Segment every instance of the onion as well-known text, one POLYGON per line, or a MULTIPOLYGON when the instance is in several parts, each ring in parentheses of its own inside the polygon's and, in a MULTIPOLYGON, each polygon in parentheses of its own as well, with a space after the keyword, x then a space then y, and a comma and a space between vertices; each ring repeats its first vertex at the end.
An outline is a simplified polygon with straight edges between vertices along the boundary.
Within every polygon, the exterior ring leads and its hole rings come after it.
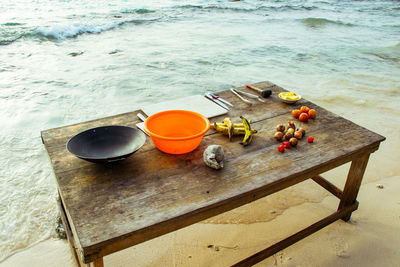
POLYGON ((278 131, 278 133, 277 131, 274 135, 274 137, 277 141, 281 141, 282 140, 284 135, 283 132, 278 131))

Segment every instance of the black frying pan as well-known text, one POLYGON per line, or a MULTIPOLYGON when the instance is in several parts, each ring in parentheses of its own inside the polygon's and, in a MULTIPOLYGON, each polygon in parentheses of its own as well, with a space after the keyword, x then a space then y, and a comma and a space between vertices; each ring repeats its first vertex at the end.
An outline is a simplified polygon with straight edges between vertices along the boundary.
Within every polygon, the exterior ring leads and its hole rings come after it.
POLYGON ((146 137, 140 130, 129 127, 121 126, 104 126, 87 130, 80 133, 71 138, 67 143, 66 147, 69 152, 78 157, 85 160, 98 163, 111 162, 122 160, 133 154, 135 152, 145 143, 146 137))

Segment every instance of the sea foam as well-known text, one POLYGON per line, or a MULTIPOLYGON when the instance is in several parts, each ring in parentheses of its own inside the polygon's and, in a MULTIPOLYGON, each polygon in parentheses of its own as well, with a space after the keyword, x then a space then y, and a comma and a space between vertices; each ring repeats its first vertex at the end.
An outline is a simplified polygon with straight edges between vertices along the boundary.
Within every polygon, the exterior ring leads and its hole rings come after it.
POLYGON ((95 24, 93 23, 84 23, 62 24, 56 24, 49 26, 41 27, 34 31, 33 34, 26 34, 33 36, 43 36, 50 39, 60 39, 73 38, 79 35, 88 33, 91 34, 99 34, 99 33, 117 28, 126 24, 133 24, 138 25, 142 24, 151 23, 159 20, 161 18, 156 18, 154 19, 133 19, 117 21, 111 21, 113 22, 95 24))
POLYGON ((64 39, 78 36, 78 35, 86 33, 99 33, 118 27, 120 23, 98 24, 91 24, 76 23, 72 24, 56 24, 46 27, 42 27, 36 30, 36 34, 42 35, 48 38, 60 39, 64 39))

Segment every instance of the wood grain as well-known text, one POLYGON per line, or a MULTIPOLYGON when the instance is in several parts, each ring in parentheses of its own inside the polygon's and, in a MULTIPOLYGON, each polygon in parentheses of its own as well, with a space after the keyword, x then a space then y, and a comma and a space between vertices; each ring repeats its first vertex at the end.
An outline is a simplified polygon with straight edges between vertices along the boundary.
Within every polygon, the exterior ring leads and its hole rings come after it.
POLYGON ((312 181, 313 180, 328 191, 338 198, 341 199, 343 194, 343 191, 341 190, 333 184, 319 175, 312 177, 312 181))
MULTIPOLYGON (((68 219, 78 247, 86 264, 114 252, 186 226, 245 204, 307 179, 376 150, 385 138, 303 99, 294 105, 288 105, 279 101, 277 94, 285 89, 268 82, 253 84, 262 89, 271 89, 274 94, 263 103, 256 103, 249 107, 228 91, 217 93, 234 104, 234 108, 226 115, 238 122, 240 114, 253 121, 252 126, 259 131, 254 137, 251 145, 244 147, 240 144, 241 138, 237 137, 230 143, 227 138, 212 130, 207 133, 199 147, 193 152, 182 155, 168 155, 156 149, 149 138, 140 150, 124 161, 106 165, 95 164, 78 159, 66 151, 65 144, 72 136, 84 130, 103 125, 117 125, 134 126, 137 122, 136 111, 78 124, 42 131, 42 139, 50 158, 68 219), (286 124, 288 120, 294 120, 297 126, 305 128, 308 136, 313 135, 316 141, 311 145, 304 139, 300 141, 297 147, 288 149, 284 154, 277 151, 278 143, 273 137, 276 125, 282 123, 286 124), (218 171, 206 167, 202 159, 203 150, 210 144, 220 144, 225 150, 225 168, 218 171), (306 105, 317 110, 317 119, 302 123, 291 118, 291 110, 306 105)), ((222 121, 225 116, 220 116, 211 121, 222 121)), ((349 190, 347 200, 351 200, 354 195, 349 190)), ((249 89, 242 87, 238 89, 254 93, 249 89)))
MULTIPOLYGON (((361 183, 369 158, 369 154, 365 154, 356 158, 352 161, 346 182, 343 192, 343 195, 339 204, 338 210, 339 210, 352 204, 356 201, 357 196, 361 183)), ((342 219, 347 222, 351 217, 351 213, 346 215, 342 219)))

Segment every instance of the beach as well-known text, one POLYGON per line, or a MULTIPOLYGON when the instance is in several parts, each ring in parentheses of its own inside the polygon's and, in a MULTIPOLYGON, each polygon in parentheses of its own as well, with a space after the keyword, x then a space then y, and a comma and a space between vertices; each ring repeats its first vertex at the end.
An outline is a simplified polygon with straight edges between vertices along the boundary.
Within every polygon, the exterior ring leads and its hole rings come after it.
MULTIPOLYGON (((0 266, 75 266, 67 241, 57 239, 54 229, 58 214, 56 202, 57 188, 48 157, 40 138, 40 131, 48 129, 136 110, 145 105, 210 91, 217 92, 231 87, 268 80, 303 97, 328 110, 386 137, 379 150, 371 155, 358 197, 360 204, 349 223, 338 221, 260 263, 259 266, 397 266, 400 261, 400 205, 399 124, 400 77, 399 8, 394 1, 308 1, 294 1, 289 4, 281 1, 193 2, 164 1, 127 3, 121 0, 110 3, 101 0, 95 5, 89 1, 81 1, 79 8, 69 1, 29 3, 20 0, 5 5, 3 19, 0 23, 0 108, 2 127, 0 133, 0 266)), ((104 258, 105 266, 227 266, 308 225, 337 208, 337 200, 308 180, 291 188, 228 212, 104 258)), ((322 175, 342 188, 348 169, 349 164, 322 175)))
MULTIPOLYGON (((272 204, 265 209, 266 216, 255 217, 253 210, 259 203, 252 204, 239 208, 241 213, 247 215, 258 222, 237 223, 233 222, 220 224, 206 223, 199 223, 111 255, 104 257, 105 266, 228 266, 245 257, 264 248, 268 244, 286 236, 317 220, 327 214, 326 209, 335 209, 337 200, 333 197, 326 197, 320 202, 308 202, 288 208, 274 219, 268 218, 272 211, 279 212, 279 208, 272 204)), ((350 222, 336 222, 307 238, 261 262, 256 266, 396 266, 400 258, 398 247, 399 240, 400 200, 397 195, 400 189, 399 176, 393 176, 377 181, 385 187, 379 190, 374 182, 362 185, 359 196, 360 208, 353 214, 350 222)), ((42 242, 7 259, 0 266, 76 266, 67 242, 59 239, 51 239, 42 242)), ((232 212, 220 216, 219 220, 236 215, 232 212)), ((274 199, 273 203, 279 201, 274 199)))

